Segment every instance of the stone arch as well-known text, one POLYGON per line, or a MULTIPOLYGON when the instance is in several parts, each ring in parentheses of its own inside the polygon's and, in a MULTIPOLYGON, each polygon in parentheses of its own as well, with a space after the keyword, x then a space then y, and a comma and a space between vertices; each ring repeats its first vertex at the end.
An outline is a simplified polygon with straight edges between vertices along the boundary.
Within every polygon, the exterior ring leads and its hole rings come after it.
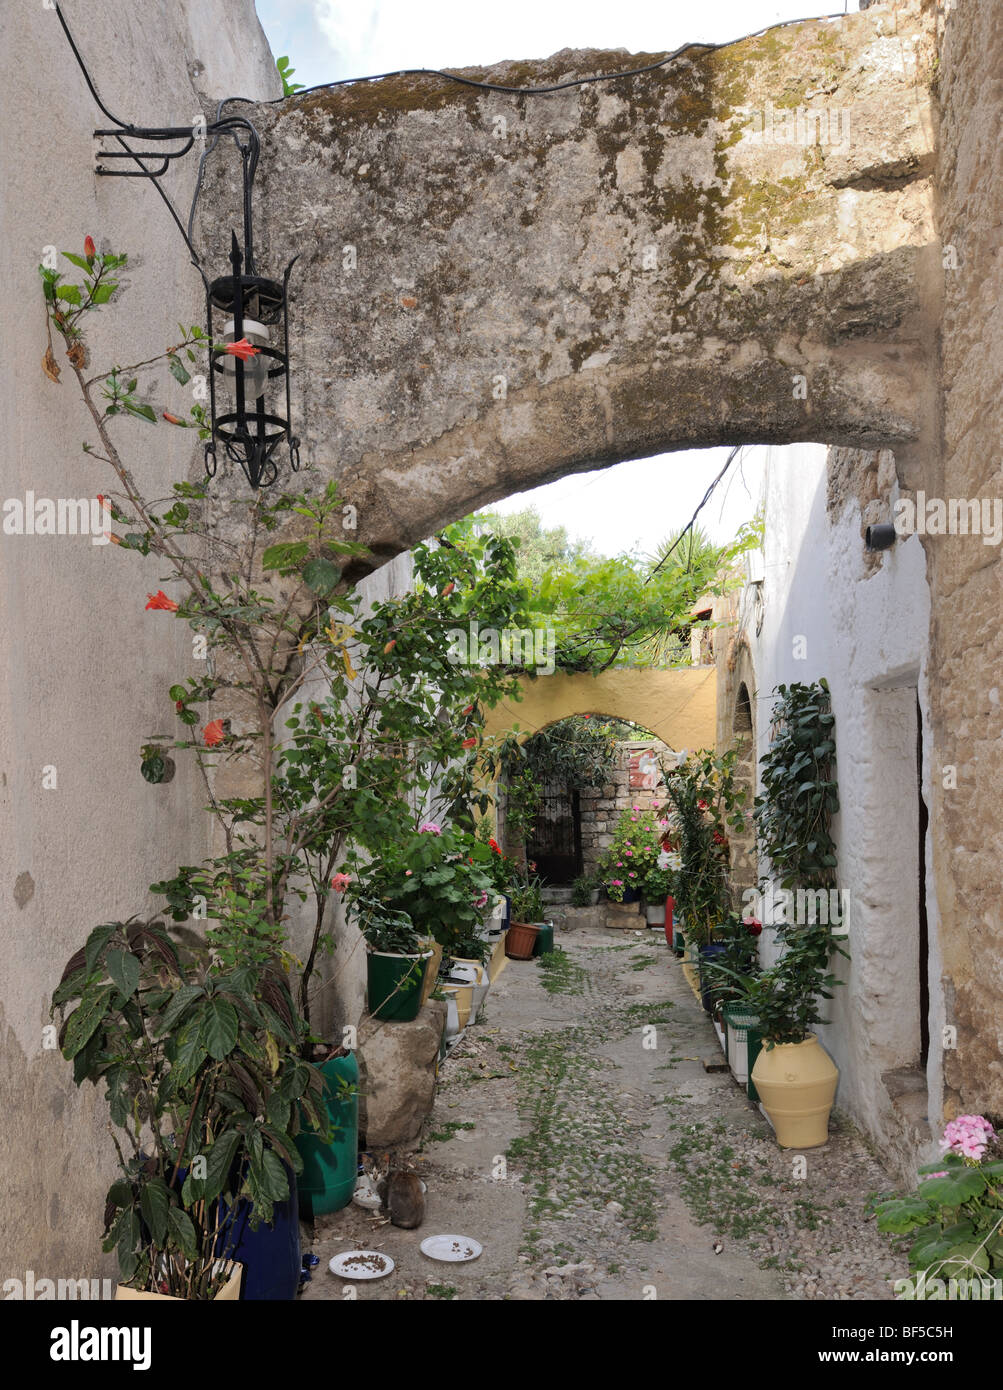
MULTIPOLYGON (((785 26, 712 52, 696 47, 646 76, 572 88, 538 99, 480 91, 428 76, 395 77, 239 107, 261 133, 262 155, 255 192, 258 263, 273 268, 300 251, 290 293, 294 420, 306 461, 341 483, 374 566, 482 505, 573 472, 691 447, 806 441, 906 451, 936 438, 934 370, 941 275, 932 214, 934 25, 932 8, 918 0, 896 0, 893 38, 885 9, 785 26), (817 91, 825 91, 826 131, 784 133, 791 110, 818 108, 817 91), (852 140, 832 128, 832 114, 852 112, 852 140)), ((639 65, 621 51, 565 51, 545 61, 465 70, 464 76, 515 86, 564 81, 639 65)), ((210 163, 200 210, 207 263, 225 264, 236 182, 223 149, 210 163)))
POLYGON ((522 701, 503 701, 486 713, 484 736, 496 736, 518 728, 520 741, 561 719, 574 715, 599 714, 632 722, 646 729, 674 750, 714 747, 716 724, 716 688, 714 668, 687 668, 664 670, 645 668, 615 668, 598 675, 557 673, 521 681, 522 701))

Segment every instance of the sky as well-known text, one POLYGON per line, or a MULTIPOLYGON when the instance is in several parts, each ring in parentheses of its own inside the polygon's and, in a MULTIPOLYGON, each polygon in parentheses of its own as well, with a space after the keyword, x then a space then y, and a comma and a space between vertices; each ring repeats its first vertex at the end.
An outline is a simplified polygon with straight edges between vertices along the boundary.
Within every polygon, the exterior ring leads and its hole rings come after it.
MULTIPOLYGON (((779 22, 858 10, 858 0, 707 0, 696 9, 680 0, 635 0, 613 5, 607 0, 507 0, 502 5, 467 0, 283 0, 256 0, 257 11, 275 56, 288 55, 298 83, 309 86, 347 77, 375 75, 405 67, 444 68, 485 65, 508 59, 543 59, 564 48, 623 48, 630 52, 664 52, 691 41, 721 41, 740 37, 779 22)), ((649 554, 670 530, 686 524, 727 457, 727 449, 707 449, 624 463, 595 473, 576 475, 494 505, 499 510, 515 510, 532 503, 548 525, 565 525, 572 536, 587 539, 596 551, 610 555, 633 549, 649 554)), ((699 517, 713 541, 725 541, 755 512, 765 464, 765 448, 745 449, 699 517)))

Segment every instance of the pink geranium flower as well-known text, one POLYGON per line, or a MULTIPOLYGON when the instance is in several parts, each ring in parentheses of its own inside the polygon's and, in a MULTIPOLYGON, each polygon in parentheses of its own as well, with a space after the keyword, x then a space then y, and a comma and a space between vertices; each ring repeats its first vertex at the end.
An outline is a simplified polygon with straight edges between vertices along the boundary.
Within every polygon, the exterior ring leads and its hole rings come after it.
POLYGON ((343 892, 348 886, 351 880, 349 875, 340 872, 335 874, 331 880, 331 887, 337 892, 343 892))
POLYGON ((426 821, 419 828, 419 833, 432 833, 436 835, 441 835, 442 831, 441 826, 434 822, 426 821))

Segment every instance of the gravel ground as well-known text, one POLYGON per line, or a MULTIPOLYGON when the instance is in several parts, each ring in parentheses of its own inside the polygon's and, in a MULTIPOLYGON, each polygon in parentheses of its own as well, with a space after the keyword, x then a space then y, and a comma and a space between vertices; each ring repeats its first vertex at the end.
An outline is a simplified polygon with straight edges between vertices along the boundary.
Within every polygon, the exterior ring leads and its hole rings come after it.
POLYGON ((429 1189, 426 1221, 418 1231, 401 1231, 355 1206, 318 1221, 313 1248, 323 1261, 304 1298, 343 1298, 345 1286, 325 1268, 333 1253, 353 1248, 381 1249, 398 1263, 391 1277, 356 1288, 359 1299, 890 1299, 890 1280, 906 1273, 868 1214, 868 1197, 896 1186, 851 1125, 835 1112, 827 1145, 798 1157, 777 1147, 768 1123, 726 1072, 707 1072, 704 1061, 721 1062, 716 1036, 659 933, 579 929, 558 934, 562 953, 550 964, 511 962, 492 987, 482 1019, 468 1031, 446 1061, 417 1166, 429 1189), (475 1236, 485 1247, 479 1260, 457 1265, 432 1263, 417 1249, 424 1236, 445 1231, 475 1236))

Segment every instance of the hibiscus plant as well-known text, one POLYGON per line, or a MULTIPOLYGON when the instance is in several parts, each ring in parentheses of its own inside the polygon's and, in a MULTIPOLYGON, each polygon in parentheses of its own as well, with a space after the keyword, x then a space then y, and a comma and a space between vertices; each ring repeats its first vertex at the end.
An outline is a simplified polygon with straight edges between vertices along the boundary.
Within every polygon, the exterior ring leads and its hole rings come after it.
MULTIPOLYGON (((142 363, 89 373, 82 321, 114 297, 124 256, 99 254, 88 237, 84 255, 65 258, 85 272, 82 284, 67 283, 59 271, 41 268, 49 325, 61 336, 101 447, 84 449, 110 466, 116 482, 103 498, 110 518, 110 541, 140 556, 156 556, 162 587, 149 594, 146 607, 190 625, 198 673, 184 676, 163 693, 178 732, 152 735, 142 743, 142 773, 150 783, 167 780, 173 751, 194 757, 218 831, 219 853, 154 885, 175 921, 207 918, 225 926, 238 965, 245 949, 299 968, 298 1008, 309 1022, 317 962, 331 946, 331 876, 350 844, 379 855, 400 836, 411 806, 439 801, 443 813, 471 815, 489 800, 481 768, 493 756, 481 733, 484 710, 502 697, 518 698, 517 672, 457 662, 446 634, 472 620, 501 629, 523 625, 524 592, 517 581, 512 543, 472 534, 463 545, 432 542, 414 550, 414 587, 405 595, 366 605, 345 577, 346 568, 365 569, 365 548, 351 538, 353 515, 331 480, 312 491, 256 493, 231 499, 229 528, 223 536, 209 515, 209 481, 176 483, 165 502, 146 500, 125 460, 117 432, 165 422, 207 438, 209 421, 198 400, 186 412, 155 409, 139 382, 166 363, 178 391, 207 369, 206 353, 255 353, 252 344, 211 344, 197 327, 182 329, 178 343, 142 363), (289 909, 295 900, 312 903, 312 930, 304 962, 289 952, 289 909), (224 764, 253 775, 252 791, 226 794, 224 764)), ((42 366, 54 382, 61 375, 50 346, 42 366)), ((461 907, 459 925, 467 925, 470 909, 461 907)))

